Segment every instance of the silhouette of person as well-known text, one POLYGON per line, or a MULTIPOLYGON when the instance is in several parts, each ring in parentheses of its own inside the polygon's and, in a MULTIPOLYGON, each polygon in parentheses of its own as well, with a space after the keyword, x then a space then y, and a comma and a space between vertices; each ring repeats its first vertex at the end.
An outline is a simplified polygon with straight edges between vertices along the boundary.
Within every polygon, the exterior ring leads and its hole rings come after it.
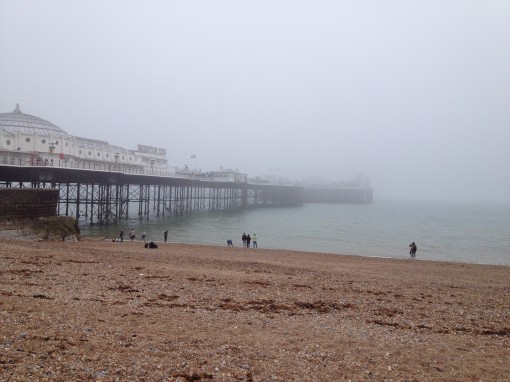
POLYGON ((166 244, 168 235, 168 230, 166 230, 163 235, 164 235, 164 241, 166 244))
POLYGON ((409 251, 411 258, 411 259, 415 259, 416 256, 417 246, 414 241, 409 245, 410 249, 410 253, 409 251))

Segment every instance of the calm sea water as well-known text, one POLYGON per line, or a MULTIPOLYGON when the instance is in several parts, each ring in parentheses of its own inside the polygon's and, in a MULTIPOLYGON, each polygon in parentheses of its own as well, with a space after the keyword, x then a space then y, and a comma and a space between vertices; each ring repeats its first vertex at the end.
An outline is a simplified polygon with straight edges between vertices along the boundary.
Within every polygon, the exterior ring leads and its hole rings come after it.
POLYGON ((141 231, 145 230, 148 240, 163 241, 163 231, 169 229, 169 242, 196 243, 226 245, 226 239, 232 239, 235 246, 242 246, 241 237, 243 232, 257 234, 259 248, 285 249, 367 256, 408 258, 409 245, 413 240, 418 246, 417 259, 510 265, 510 204, 484 203, 394 201, 385 200, 367 204, 306 204, 300 207, 280 208, 268 208, 240 211, 216 211, 195 213, 190 216, 151 216, 149 221, 136 218, 124 220, 121 226, 88 226, 85 221, 81 226, 82 234, 99 237, 115 238, 122 225, 126 238, 131 228, 135 228, 138 241, 141 231))

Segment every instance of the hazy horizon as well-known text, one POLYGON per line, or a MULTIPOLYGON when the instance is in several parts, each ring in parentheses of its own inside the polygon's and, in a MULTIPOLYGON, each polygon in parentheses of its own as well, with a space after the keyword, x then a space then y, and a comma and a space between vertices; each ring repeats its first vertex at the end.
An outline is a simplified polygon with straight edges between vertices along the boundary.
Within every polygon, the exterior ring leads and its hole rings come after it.
POLYGON ((13 111, 17 102, 23 112, 51 121, 72 135, 104 140, 130 149, 140 144, 166 148, 170 167, 187 165, 208 171, 221 167, 241 170, 250 176, 278 174, 294 181, 315 176, 330 181, 346 181, 361 173, 369 176, 376 198, 442 199, 510 201, 510 1, 374 1, 205 1, 201 2, 179 1, 0 1, 0 113, 13 111))

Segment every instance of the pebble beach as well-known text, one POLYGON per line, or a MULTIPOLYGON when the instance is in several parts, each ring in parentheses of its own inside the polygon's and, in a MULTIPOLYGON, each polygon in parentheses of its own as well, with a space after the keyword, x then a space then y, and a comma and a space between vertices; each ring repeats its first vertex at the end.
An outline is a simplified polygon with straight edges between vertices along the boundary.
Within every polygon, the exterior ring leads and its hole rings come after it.
POLYGON ((305 252, 169 243, 159 243, 158 249, 146 249, 141 242, 114 243, 110 241, 85 239, 77 242, 21 241, 0 237, 0 381, 394 381, 509 381, 510 367, 510 267, 503 266, 376 258, 305 252))

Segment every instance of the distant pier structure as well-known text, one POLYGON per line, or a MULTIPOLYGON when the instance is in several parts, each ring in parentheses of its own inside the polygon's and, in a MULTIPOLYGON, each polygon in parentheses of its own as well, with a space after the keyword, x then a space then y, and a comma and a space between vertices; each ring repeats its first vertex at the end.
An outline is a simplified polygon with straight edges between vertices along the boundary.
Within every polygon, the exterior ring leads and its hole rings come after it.
POLYGON ((350 182, 342 182, 342 183, 318 186, 308 186, 304 188, 304 203, 369 203, 373 202, 373 192, 367 176, 359 176, 350 182))
POLYGON ((22 113, 18 104, 12 113, 0 113, 0 188, 39 189, 49 188, 58 190, 58 211, 60 215, 73 216, 82 221, 86 219, 90 224, 117 224, 122 219, 135 216, 146 218, 170 214, 181 215, 204 210, 223 210, 278 206, 298 206, 306 202, 371 202, 371 189, 334 191, 323 189, 309 189, 302 186, 249 181, 247 175, 236 170, 224 169, 204 173, 200 171, 169 166, 167 162, 165 149, 139 144, 136 149, 127 149, 99 140, 72 136, 59 127, 38 117, 22 113))
POLYGON ((351 188, 337 188, 317 187, 315 188, 304 188, 304 203, 369 203, 373 202, 373 189, 351 188))

